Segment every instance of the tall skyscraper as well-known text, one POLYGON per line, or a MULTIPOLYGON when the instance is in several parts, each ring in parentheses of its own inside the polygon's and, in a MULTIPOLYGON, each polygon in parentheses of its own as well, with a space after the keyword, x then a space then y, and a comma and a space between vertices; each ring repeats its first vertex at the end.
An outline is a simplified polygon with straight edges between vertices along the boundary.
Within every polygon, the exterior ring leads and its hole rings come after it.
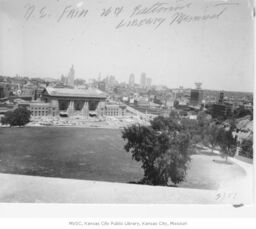
POLYGON ((151 78, 146 78, 146 87, 147 89, 151 88, 152 80, 151 78))
POLYGON ((145 88, 146 86, 146 73, 142 73, 141 75, 140 82, 140 86, 141 88, 145 88))
POLYGON ((68 76, 68 80, 67 85, 71 87, 74 87, 75 71, 74 68, 73 64, 69 72, 68 76))
POLYGON ((135 75, 134 74, 130 74, 129 79, 129 85, 130 87, 134 87, 135 83, 135 75))
POLYGON ((118 83, 115 77, 116 76, 110 75, 105 78, 106 80, 106 82, 107 86, 112 87, 116 85, 118 83))

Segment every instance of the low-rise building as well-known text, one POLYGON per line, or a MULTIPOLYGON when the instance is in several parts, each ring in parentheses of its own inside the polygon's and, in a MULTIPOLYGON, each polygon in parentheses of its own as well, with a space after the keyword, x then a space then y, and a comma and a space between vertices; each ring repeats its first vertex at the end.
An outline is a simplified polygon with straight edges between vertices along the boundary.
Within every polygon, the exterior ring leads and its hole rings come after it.
POLYGON ((212 105, 212 117, 215 118, 221 118, 225 119, 226 118, 230 115, 231 115, 232 111, 232 105, 230 104, 221 104, 217 103, 212 105))
POLYGON ((104 108, 104 115, 107 116, 125 116, 126 114, 126 106, 122 105, 121 106, 117 104, 106 104, 104 108))
POLYGON ((52 113, 52 110, 49 103, 37 102, 31 102, 29 108, 30 112, 31 110, 31 115, 36 117, 39 116, 46 116, 51 115, 55 116, 55 113, 52 113))

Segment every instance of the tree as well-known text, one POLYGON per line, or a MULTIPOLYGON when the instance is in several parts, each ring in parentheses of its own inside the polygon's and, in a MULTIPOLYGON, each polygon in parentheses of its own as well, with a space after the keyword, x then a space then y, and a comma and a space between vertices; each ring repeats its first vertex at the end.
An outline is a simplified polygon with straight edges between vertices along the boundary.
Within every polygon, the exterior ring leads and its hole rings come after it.
POLYGON ((198 117, 197 115, 198 126, 200 134, 201 139, 204 140, 205 134, 205 129, 206 131, 208 124, 209 126, 210 120, 208 119, 208 115, 204 112, 199 112, 198 117))
POLYGON ((237 108, 234 112, 236 118, 242 118, 242 117, 250 115, 251 117, 251 121, 253 118, 253 112, 249 110, 244 108, 245 107, 241 107, 237 108))
POLYGON ((4 125, 8 125, 12 122, 13 116, 13 111, 7 111, 4 116, 1 120, 1 124, 4 125))
POLYGON ((179 113, 175 110, 171 110, 170 115, 169 113, 169 117, 175 120, 181 119, 180 118, 179 113))
POLYGON ((21 107, 23 108, 18 108, 13 111, 10 111, 6 112, 5 116, 1 119, 1 123, 4 125, 17 126, 23 126, 30 122, 30 111, 25 108, 21 107))
POLYGON ((235 125, 233 121, 231 121, 228 127, 223 126, 222 128, 221 126, 218 132, 217 140, 218 144, 220 147, 224 156, 225 156, 227 162, 228 156, 233 156, 234 154, 234 150, 236 146, 236 140, 233 136, 233 132, 235 128, 235 125))
POLYGON ((141 183, 155 185, 168 185, 169 180, 176 184, 184 180, 190 159, 189 148, 190 140, 189 135, 180 124, 170 118, 158 117, 152 121, 150 126, 133 125, 123 130, 122 136, 127 142, 124 147, 127 152, 131 152, 133 159, 141 163, 144 171, 144 177, 141 183))
POLYGON ((198 121, 193 119, 183 118, 181 120, 181 124, 183 128, 187 130, 190 134, 191 136, 199 134, 198 121))
POLYGON ((243 156, 245 156, 245 157, 253 159, 253 143, 252 139, 245 139, 242 141, 241 148, 241 149, 239 153, 243 156))
POLYGON ((173 131, 175 130, 180 131, 182 127, 179 123, 178 123, 176 118, 168 117, 157 116, 155 119, 150 122, 153 129, 159 131, 164 131, 162 130, 169 131, 173 131))
POLYGON ((198 121, 193 119, 182 118, 181 121, 182 126, 187 133, 189 133, 191 145, 192 146, 191 149, 192 150, 194 151, 195 150, 194 146, 202 141, 200 129, 198 125, 198 121))
POLYGON ((212 150, 212 153, 214 149, 218 143, 218 137, 220 129, 217 124, 216 125, 213 121, 213 123, 211 123, 206 127, 205 134, 205 140, 208 145, 209 143, 212 150))

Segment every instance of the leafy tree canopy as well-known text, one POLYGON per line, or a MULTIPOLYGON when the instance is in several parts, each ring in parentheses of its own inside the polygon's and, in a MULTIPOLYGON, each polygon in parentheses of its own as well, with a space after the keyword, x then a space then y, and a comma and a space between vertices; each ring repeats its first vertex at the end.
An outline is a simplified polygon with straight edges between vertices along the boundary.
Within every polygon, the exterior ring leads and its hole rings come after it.
POLYGON ((157 117, 152 121, 150 126, 133 125, 123 130, 122 137, 127 141, 125 145, 125 150, 131 153, 134 160, 141 162, 144 173, 144 178, 142 179, 142 183, 154 185, 167 185, 170 180, 175 184, 176 184, 184 180, 190 158, 190 150, 189 152, 190 139, 189 132, 178 121, 171 118, 157 117))
POLYGON ((1 123, 4 125, 17 126, 23 126, 30 122, 30 111, 25 108, 18 108, 13 111, 9 111, 5 113, 5 116, 1 119, 1 123))

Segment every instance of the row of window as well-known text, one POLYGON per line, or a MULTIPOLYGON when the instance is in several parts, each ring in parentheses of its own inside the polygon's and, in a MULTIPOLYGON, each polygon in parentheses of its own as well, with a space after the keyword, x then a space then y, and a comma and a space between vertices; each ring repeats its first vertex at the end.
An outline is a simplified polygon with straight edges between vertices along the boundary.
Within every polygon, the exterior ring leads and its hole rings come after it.
POLYGON ((31 110, 48 110, 50 108, 48 107, 30 107, 31 110))
MULTIPOLYGON (((120 116, 118 115, 124 116, 125 114, 125 110, 122 109, 122 110, 110 108, 111 109, 101 109, 100 113, 101 115, 112 116, 120 116)), ((37 107, 37 109, 36 110, 34 106, 33 108, 30 109, 32 113, 33 116, 45 116, 49 114, 49 108, 47 107, 37 107)), ((51 112, 53 116, 57 115, 55 108, 52 108, 51 112)))
POLYGON ((36 111, 32 112, 32 115, 35 116, 44 116, 48 115, 48 112, 46 111, 36 111))
POLYGON ((119 110, 113 110, 115 109, 111 110, 105 110, 104 114, 105 112, 105 115, 110 116, 120 116, 118 115, 124 116, 125 114, 125 110, 122 110, 120 113, 119 110))
POLYGON ((110 113, 105 113, 106 116, 118 116, 119 115, 118 112, 108 112, 110 113))

